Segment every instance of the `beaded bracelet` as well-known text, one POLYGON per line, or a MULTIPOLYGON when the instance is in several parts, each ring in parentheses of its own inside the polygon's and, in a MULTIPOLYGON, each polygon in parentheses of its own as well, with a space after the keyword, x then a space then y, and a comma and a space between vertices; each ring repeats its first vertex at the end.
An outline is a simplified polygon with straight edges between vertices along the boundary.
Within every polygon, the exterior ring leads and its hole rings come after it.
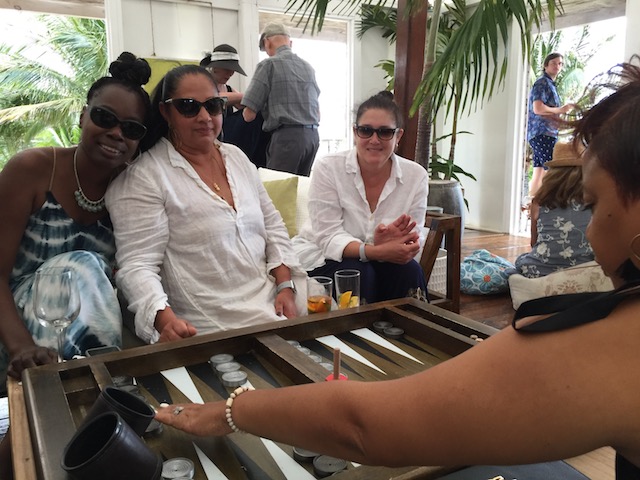
POLYGON ((226 402, 226 410, 225 408, 227 422, 232 431, 238 433, 246 433, 239 429, 235 424, 232 417, 232 405, 235 398, 241 394, 254 389, 246 386, 242 386, 235 389, 230 395, 226 402))

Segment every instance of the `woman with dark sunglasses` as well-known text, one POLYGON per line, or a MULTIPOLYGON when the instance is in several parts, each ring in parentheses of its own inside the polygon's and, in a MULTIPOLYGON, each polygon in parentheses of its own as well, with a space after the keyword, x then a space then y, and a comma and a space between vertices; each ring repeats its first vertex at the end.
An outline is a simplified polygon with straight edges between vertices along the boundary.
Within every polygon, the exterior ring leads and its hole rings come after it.
POLYGON ((111 184, 106 199, 115 229, 119 270, 116 280, 135 314, 135 333, 145 342, 171 341, 199 334, 231 329, 295 316, 306 309, 306 282, 282 219, 263 187, 255 167, 238 147, 217 141, 221 129, 224 105, 208 72, 202 66, 186 65, 171 70, 159 83, 152 94, 152 109, 148 135, 143 139, 143 153, 137 162, 111 184))
POLYGON ((359 269, 361 279, 360 294, 367 303, 404 297, 419 290, 426 296, 424 275, 419 264, 414 258, 420 254, 424 241, 423 228, 427 203, 428 183, 426 170, 419 165, 396 155, 394 151, 403 133, 400 113, 389 92, 381 92, 362 103, 357 111, 353 128, 355 147, 349 151, 329 155, 316 161, 312 170, 309 203, 310 220, 293 240, 295 249, 309 276, 333 276, 338 269, 359 269))
POLYGON ((141 86, 148 81, 151 71, 147 62, 129 53, 124 53, 110 65, 110 75, 99 79, 90 88, 80 117, 81 143, 75 148, 34 148, 18 153, 6 165, 0 174, 0 200, 5 207, 0 210, 1 241, 0 248, 0 390, 5 390, 6 373, 18 379, 25 368, 58 361, 54 349, 57 345, 55 332, 40 325, 33 311, 32 288, 36 269, 55 266, 72 268, 77 275, 82 307, 78 317, 67 329, 64 351, 59 354, 65 359, 84 354, 88 348, 121 344, 122 317, 112 282, 115 248, 111 222, 104 203, 104 197, 108 184, 136 155, 139 142, 146 130, 144 126, 150 99, 141 86))

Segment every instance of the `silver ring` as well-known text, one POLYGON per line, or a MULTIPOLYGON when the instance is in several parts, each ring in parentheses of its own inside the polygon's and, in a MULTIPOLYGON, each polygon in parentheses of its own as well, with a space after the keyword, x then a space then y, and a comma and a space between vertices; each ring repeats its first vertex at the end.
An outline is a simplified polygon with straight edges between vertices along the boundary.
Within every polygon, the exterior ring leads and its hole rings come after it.
POLYGON ((174 409, 173 414, 177 416, 178 415, 184 410, 184 407, 180 406, 178 406, 174 409))

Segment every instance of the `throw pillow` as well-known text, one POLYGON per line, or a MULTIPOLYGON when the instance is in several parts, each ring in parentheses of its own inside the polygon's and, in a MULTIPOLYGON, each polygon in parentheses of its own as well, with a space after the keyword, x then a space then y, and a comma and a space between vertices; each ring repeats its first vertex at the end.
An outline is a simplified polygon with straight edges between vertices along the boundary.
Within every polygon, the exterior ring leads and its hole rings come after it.
POLYGON ((265 181, 263 184, 273 203, 276 208, 280 213, 287 228, 290 237, 296 236, 297 232, 296 214, 297 206, 297 196, 298 178, 295 176, 279 180, 265 181))
POLYGON ((290 173, 273 170, 261 167, 262 168, 258 168, 259 177, 263 183, 268 181, 279 180, 294 177, 298 177, 296 214, 296 228, 298 232, 309 219, 308 206, 308 192, 310 184, 310 177, 298 176, 290 173))
POLYGON ((513 307, 516 311, 522 303, 529 300, 555 295, 572 293, 601 292, 613 290, 613 285, 610 279, 605 275, 600 266, 595 261, 591 261, 555 272, 542 277, 534 278, 528 278, 518 274, 510 275, 509 284, 513 307))
POLYGON ((469 256, 465 257, 461 265, 461 292, 466 294, 477 295, 494 294, 508 291, 508 276, 505 270, 514 268, 513 264, 503 258, 493 254, 484 249, 476 250, 469 256))

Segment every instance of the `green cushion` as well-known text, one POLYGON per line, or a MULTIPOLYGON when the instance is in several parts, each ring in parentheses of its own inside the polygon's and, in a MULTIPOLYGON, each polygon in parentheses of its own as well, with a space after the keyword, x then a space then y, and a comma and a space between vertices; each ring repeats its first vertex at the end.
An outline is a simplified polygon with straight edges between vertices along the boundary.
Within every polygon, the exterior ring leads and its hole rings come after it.
POLYGON ((287 228, 290 238, 297 234, 296 214, 297 204, 296 206, 298 179, 295 175, 291 177, 279 180, 265 181, 263 184, 274 205, 281 215, 287 228))

